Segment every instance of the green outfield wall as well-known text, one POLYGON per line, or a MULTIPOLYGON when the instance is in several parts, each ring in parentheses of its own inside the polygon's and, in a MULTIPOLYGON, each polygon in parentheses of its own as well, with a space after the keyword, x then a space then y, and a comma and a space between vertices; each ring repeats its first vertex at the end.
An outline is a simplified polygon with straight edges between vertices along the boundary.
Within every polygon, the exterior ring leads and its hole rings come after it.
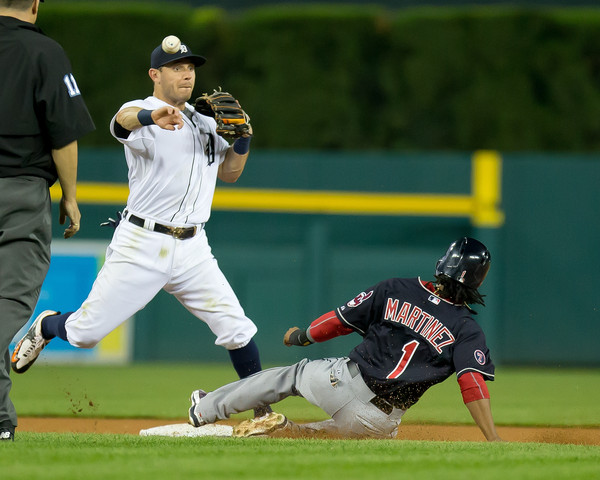
MULTIPOLYGON (((175 34, 209 61, 197 72, 196 95, 220 86, 237 96, 251 117, 254 128, 253 151, 243 177, 234 185, 219 185, 207 231, 213 250, 248 314, 260 326, 257 338, 265 362, 286 362, 306 356, 337 355, 347 352, 357 340, 346 336, 306 350, 283 348, 281 338, 289 325, 305 325, 320 314, 342 304, 372 284, 389 276, 432 275, 434 262, 450 241, 461 235, 474 235, 489 245, 495 260, 484 290, 488 304, 477 317, 485 329, 496 361, 506 364, 551 365, 600 365, 596 338, 600 335, 599 297, 594 288, 600 261, 600 194, 600 8, 455 7, 395 8, 389 4, 317 5, 272 5, 233 12, 224 8, 152 2, 49 2, 43 3, 38 25, 62 44, 72 61, 74 73, 98 129, 81 140, 79 200, 84 217, 82 230, 73 242, 109 243, 111 232, 97 225, 126 204, 127 171, 121 150, 108 131, 109 120, 124 102, 151 94, 152 85, 147 75, 150 51, 168 34, 175 34)), ((172 298, 161 294, 133 320, 132 350, 134 360, 228 360, 227 352, 213 345, 213 335, 172 298)), ((56 223, 53 234, 60 243, 62 228, 56 223)))
MULTIPOLYGON (((505 364, 550 365, 600 365, 597 338, 600 334, 600 309, 595 283, 600 262, 600 234, 599 203, 600 161, 593 155, 465 153, 411 153, 407 152, 327 153, 315 151, 253 151, 241 180, 233 185, 218 184, 213 213, 206 230, 215 255, 237 293, 247 313, 260 327, 256 339, 266 363, 289 362, 300 358, 346 354, 359 339, 351 335, 303 350, 283 347, 281 340, 289 325, 305 326, 320 314, 341 305, 375 282, 394 276, 419 276, 431 280, 435 263, 450 241, 465 234, 482 239, 492 249, 493 265, 483 290, 489 306, 479 309, 477 319, 485 329, 496 361, 505 364)), ((134 360, 229 360, 226 351, 214 345, 213 333, 167 294, 161 293, 134 319, 133 356, 134 360)), ((81 153, 79 198, 83 215, 82 229, 73 242, 92 240, 109 243, 111 231, 98 225, 125 205, 127 173, 121 149, 83 149, 81 153)), ((63 229, 56 222, 54 232, 57 242, 63 229)), ((54 200, 60 193, 53 187, 54 200)))

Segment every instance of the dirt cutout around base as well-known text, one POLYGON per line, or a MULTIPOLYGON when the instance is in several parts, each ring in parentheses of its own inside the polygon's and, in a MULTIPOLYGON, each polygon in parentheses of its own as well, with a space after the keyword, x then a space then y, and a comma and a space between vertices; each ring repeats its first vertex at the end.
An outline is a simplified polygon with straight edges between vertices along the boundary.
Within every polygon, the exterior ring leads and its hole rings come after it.
MULTIPOLYGON (((185 420, 145 419, 119 419, 75 418, 42 418, 27 417, 19 419, 19 426, 17 432, 104 433, 139 435, 140 430, 175 423, 185 423, 185 420)), ((563 444, 588 445, 600 446, 600 428, 554 427, 511 427, 501 426, 496 428, 500 436, 506 441, 563 444)), ((397 438, 399 440, 448 441, 485 441, 477 426, 401 424, 397 438)), ((221 422, 233 424, 236 422, 221 422)))

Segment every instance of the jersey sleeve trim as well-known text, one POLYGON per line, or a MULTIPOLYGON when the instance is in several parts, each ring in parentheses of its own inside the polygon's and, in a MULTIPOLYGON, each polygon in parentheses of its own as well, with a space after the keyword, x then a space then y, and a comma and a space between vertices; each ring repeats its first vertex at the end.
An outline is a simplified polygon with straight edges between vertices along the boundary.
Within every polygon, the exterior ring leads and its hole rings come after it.
POLYGON ((458 378, 464 374, 468 372, 476 372, 484 376, 489 378, 492 382, 495 378, 495 375, 476 369, 477 368, 467 367, 469 368, 465 368, 460 371, 456 373, 457 377, 458 378))
POLYGON ((343 322, 350 328, 354 331, 356 331, 364 335, 367 332, 365 332, 359 328, 353 325, 345 319, 339 307, 336 310, 336 314, 339 320, 343 322))

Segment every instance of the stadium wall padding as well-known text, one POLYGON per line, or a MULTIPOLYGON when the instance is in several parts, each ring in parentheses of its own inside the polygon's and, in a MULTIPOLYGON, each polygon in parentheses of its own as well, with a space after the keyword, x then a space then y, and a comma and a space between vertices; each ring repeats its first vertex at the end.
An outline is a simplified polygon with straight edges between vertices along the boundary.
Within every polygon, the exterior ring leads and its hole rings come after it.
MULTIPOLYGON (((480 238, 492 249, 493 264, 482 292, 488 295, 488 308, 478 308, 478 319, 488 335, 496 361, 505 364, 583 366, 600 364, 596 340, 600 332, 600 311, 596 289, 597 272, 600 261, 600 224, 598 218, 600 163, 595 155, 533 154, 502 154, 502 209, 506 221, 497 228, 479 228, 466 217, 403 215, 337 215, 215 210, 206 227, 212 250, 250 318, 260 327, 256 339, 266 363, 286 363, 306 356, 313 357, 346 354, 359 339, 353 335, 303 349, 284 348, 281 339, 288 326, 305 326, 317 316, 345 303, 364 289, 390 276, 421 276, 432 280, 435 262, 453 239, 466 234, 480 238)), ((316 191, 405 192, 427 194, 458 194, 470 192, 471 153, 329 153, 310 151, 254 151, 242 176, 234 186, 219 184, 218 189, 312 189, 316 191)), ((162 293, 135 317, 134 359, 138 360, 229 361, 226 351, 213 345, 213 333, 167 294, 162 293)), ((80 182, 127 182, 124 155, 119 148, 111 150, 82 149, 80 164, 80 182)), ((109 244, 111 229, 98 225, 125 205, 81 205, 83 227, 74 241, 95 239, 109 244)), ((54 203, 54 237, 61 238, 63 227, 58 224, 58 209, 54 203)))

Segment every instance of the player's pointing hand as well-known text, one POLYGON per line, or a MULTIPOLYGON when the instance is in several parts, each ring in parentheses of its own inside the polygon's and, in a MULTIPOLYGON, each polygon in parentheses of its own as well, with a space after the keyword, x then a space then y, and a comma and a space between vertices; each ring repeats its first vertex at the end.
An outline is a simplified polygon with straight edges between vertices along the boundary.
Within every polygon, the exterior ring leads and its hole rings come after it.
POLYGON ((155 124, 164 129, 169 130, 173 130, 181 128, 183 126, 183 122, 180 110, 174 107, 170 106, 166 106, 155 110, 151 114, 155 124))

